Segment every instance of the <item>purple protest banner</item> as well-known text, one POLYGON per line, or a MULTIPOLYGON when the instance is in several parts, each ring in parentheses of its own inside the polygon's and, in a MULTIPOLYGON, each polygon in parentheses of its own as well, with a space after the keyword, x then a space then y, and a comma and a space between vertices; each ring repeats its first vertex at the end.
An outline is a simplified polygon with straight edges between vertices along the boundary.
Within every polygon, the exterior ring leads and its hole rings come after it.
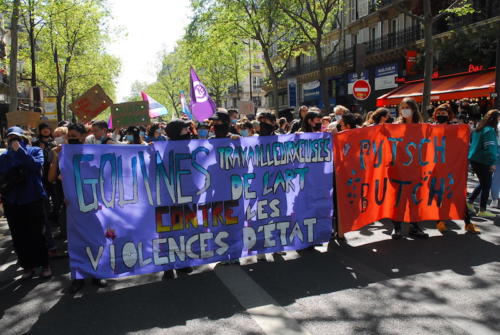
POLYGON ((216 110, 216 105, 208 93, 207 89, 201 81, 193 68, 190 68, 190 86, 191 108, 192 115, 199 121, 202 122, 206 119, 210 118, 214 114, 216 110))
POLYGON ((327 134, 307 134, 244 138, 237 140, 224 139, 158 142, 149 146, 127 145, 64 145, 60 162, 65 198, 69 201, 67 207, 70 266, 73 278, 112 278, 205 264, 263 253, 306 248, 308 245, 326 242, 330 239, 333 211, 333 165, 331 136, 327 134))

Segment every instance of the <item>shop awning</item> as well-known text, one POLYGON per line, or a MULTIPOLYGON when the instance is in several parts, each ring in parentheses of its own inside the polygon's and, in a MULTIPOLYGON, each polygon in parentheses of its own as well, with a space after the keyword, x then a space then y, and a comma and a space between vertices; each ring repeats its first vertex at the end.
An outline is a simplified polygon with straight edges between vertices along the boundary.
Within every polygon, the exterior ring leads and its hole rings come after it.
MULTIPOLYGON (((432 80, 432 86, 431 101, 444 101, 457 100, 465 98, 474 98, 489 97, 491 93, 495 92, 495 69, 481 72, 445 76, 432 80)), ((378 107, 399 104, 403 98, 408 97, 414 98, 418 102, 422 102, 423 80, 408 83, 376 99, 378 107)))

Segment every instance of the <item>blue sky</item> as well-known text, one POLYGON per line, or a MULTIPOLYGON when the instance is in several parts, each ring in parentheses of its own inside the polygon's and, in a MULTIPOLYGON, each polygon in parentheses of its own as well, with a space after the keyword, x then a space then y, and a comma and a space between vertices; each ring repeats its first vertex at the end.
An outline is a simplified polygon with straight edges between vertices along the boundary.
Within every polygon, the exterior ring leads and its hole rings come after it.
POLYGON ((181 38, 188 23, 191 13, 188 0, 107 0, 111 7, 112 17, 111 27, 121 31, 121 37, 113 39, 113 43, 107 49, 122 60, 122 70, 118 79, 117 92, 118 101, 129 95, 132 83, 136 81, 154 82, 160 63, 160 56, 163 51, 170 52, 175 46, 175 42, 181 38))

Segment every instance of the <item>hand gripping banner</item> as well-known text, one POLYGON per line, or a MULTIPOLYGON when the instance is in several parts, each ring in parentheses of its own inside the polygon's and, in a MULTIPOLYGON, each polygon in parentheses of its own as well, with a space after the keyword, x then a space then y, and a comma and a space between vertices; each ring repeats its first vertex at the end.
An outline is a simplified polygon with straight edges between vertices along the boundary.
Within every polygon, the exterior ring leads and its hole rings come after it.
POLYGON ((333 210, 333 164, 331 136, 327 134, 303 134, 244 138, 238 140, 223 139, 159 142, 148 146, 126 145, 64 145, 60 165, 65 196, 68 201, 67 213, 70 265, 73 278, 111 278, 198 265, 264 253, 304 248, 312 244, 326 242, 330 238, 333 210))
POLYGON ((338 199, 339 232, 343 233, 359 229, 366 225, 385 218, 396 221, 413 222, 429 220, 447 220, 464 219, 465 207, 469 141, 469 127, 465 125, 435 125, 423 124, 397 125, 387 124, 338 133, 334 138, 337 199, 338 199))

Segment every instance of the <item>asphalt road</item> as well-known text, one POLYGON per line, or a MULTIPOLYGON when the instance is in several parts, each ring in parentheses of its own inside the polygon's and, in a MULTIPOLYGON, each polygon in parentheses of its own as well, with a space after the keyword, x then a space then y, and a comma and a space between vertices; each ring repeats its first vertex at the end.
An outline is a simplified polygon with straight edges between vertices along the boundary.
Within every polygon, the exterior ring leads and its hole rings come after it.
POLYGON ((389 233, 391 226, 377 223, 357 232, 346 234, 346 243, 331 242, 311 251, 289 252, 284 256, 267 255, 266 260, 244 259, 241 265, 208 265, 175 279, 162 280, 161 273, 111 280, 108 287, 99 289, 88 284, 75 296, 63 293, 70 283, 67 259, 53 261, 54 277, 48 281, 37 279, 22 283, 18 280, 22 272, 18 267, 5 221, 0 221, 0 334, 281 334, 500 334, 500 210, 498 220, 492 221, 475 218, 474 222, 482 229, 482 235, 464 234, 463 222, 449 223, 450 231, 442 236, 431 222, 424 225, 432 237, 427 240, 391 240, 389 233))

